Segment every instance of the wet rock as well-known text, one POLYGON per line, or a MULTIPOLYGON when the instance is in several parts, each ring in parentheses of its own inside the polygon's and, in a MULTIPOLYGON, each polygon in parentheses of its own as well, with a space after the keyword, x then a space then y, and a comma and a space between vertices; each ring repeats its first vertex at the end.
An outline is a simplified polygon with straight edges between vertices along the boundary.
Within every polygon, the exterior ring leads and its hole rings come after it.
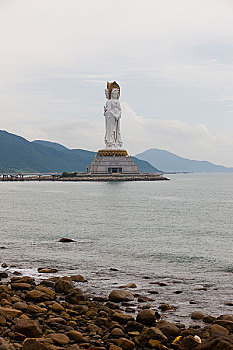
POLYGON ((35 286, 35 279, 31 277, 27 276, 22 276, 24 277, 12 277, 11 279, 11 283, 24 283, 29 284, 33 286, 35 286))
POLYGON ((4 326, 6 323, 6 318, 2 315, 0 313, 0 326, 4 326))
POLYGON ((216 319, 216 317, 209 315, 207 315, 207 316, 203 318, 203 322, 208 323, 213 323, 216 319))
POLYGON ((109 349, 110 350, 122 350, 122 348, 114 344, 110 344, 109 349))
POLYGON ((170 310, 174 310, 174 307, 173 307, 166 303, 162 303, 161 305, 160 303, 159 309, 164 312, 170 310))
POLYGON ((27 313, 32 314, 42 313, 46 313, 47 311, 47 309, 45 308, 41 308, 40 306, 32 304, 30 304, 27 309, 27 313))
POLYGON ((226 328, 221 326, 217 324, 212 324, 209 328, 208 326, 208 330, 210 334, 211 335, 215 333, 220 333, 228 335, 229 333, 229 332, 226 328))
POLYGON ((0 279, 3 278, 7 278, 8 277, 8 273, 4 272, 0 272, 0 279))
POLYGON ((148 290, 147 292, 150 294, 159 294, 158 291, 154 290, 148 290))
POLYGON ((25 335, 27 337, 32 338, 36 338, 41 336, 42 335, 42 331, 38 322, 33 320, 27 319, 18 319, 15 326, 15 330, 20 333, 25 335))
POLYGON ((111 332, 111 335, 114 337, 124 337, 124 333, 122 329, 120 328, 116 328, 118 327, 114 328, 113 328, 111 332))
POLYGON ((125 338, 119 338, 117 341, 117 345, 121 347, 124 350, 133 350, 135 347, 134 341, 133 343, 132 341, 125 338))
POLYGON ((191 315, 191 319, 196 320, 201 320, 205 318, 206 316, 207 315, 203 313, 200 311, 194 311, 191 315))
POLYGON ((226 328, 230 333, 233 333, 233 321, 229 321, 225 319, 226 320, 222 320, 216 319, 218 320, 214 321, 214 324, 217 324, 221 326, 226 328))
POLYGON ((15 309, 11 308, 3 307, 0 306, 0 314, 7 318, 14 318, 19 317, 22 313, 22 311, 20 310, 15 309))
POLYGON ((75 289, 69 293, 66 297, 65 299, 66 301, 67 302, 71 304, 77 304, 82 300, 84 300, 84 297, 82 291, 78 289, 75 289))
POLYGON ((18 301, 20 302, 16 302, 13 304, 13 308, 20 310, 23 312, 25 312, 27 309, 28 305, 26 303, 22 302, 18 301))
POLYGON ((59 313, 65 310, 63 306, 60 304, 56 302, 54 302, 51 306, 50 304, 50 308, 53 312, 58 313, 59 313))
POLYGON ((155 324, 156 320, 156 318, 155 311, 150 309, 143 309, 145 310, 141 310, 138 314, 136 320, 141 323, 145 325, 149 325, 150 326, 155 324))
POLYGON ((40 285, 35 289, 38 290, 44 293, 50 298, 47 298, 51 300, 55 299, 56 295, 56 293, 51 289, 41 285, 40 285))
POLYGON ((14 275, 18 276, 22 275, 22 273, 18 271, 14 271, 13 274, 14 275))
POLYGON ((107 300, 107 298, 99 296, 96 296, 92 298, 93 301, 102 302, 106 302, 107 300))
POLYGON ((72 280, 68 280, 63 277, 61 277, 61 279, 60 277, 56 283, 55 282, 55 286, 54 288, 57 293, 63 293, 68 294, 74 287, 72 280))
POLYGON ((62 238, 58 241, 64 243, 77 242, 75 240, 68 238, 62 238))
POLYGON ((197 349, 197 348, 199 344, 192 335, 190 335, 188 336, 183 338, 180 343, 178 347, 179 350, 188 350, 197 349))
POLYGON ((89 309, 87 305, 74 305, 74 310, 79 314, 81 315, 87 313, 87 312, 89 309))
POLYGON ((71 280, 75 282, 87 282, 87 280, 81 275, 72 275, 74 276, 70 276, 71 280))
POLYGON ((113 302, 131 301, 135 300, 134 299, 134 297, 132 293, 125 291, 115 289, 117 290, 112 290, 110 294, 109 295, 109 300, 113 302))
POLYGON ((198 346, 198 350, 232 350, 233 348, 233 341, 232 337, 229 336, 219 335, 216 334, 204 340, 203 343, 198 346))
POLYGON ((11 288, 14 290, 29 290, 33 288, 31 284, 25 283, 11 283, 11 288))
POLYGON ((119 288, 137 288, 137 285, 134 283, 128 283, 128 284, 117 287, 119 288))
POLYGON ((167 284, 163 282, 151 282, 148 284, 155 284, 162 287, 167 286, 167 284))
POLYGON ((137 331, 140 332, 143 330, 144 326, 140 323, 136 321, 129 321, 125 327, 125 329, 128 333, 131 332, 137 331))
POLYGON ((14 346, 8 343, 4 338, 0 337, 0 350, 15 350, 14 346))
POLYGON ((120 312, 115 312, 112 317, 112 319, 122 324, 125 324, 130 321, 134 321, 134 320, 133 316, 125 314, 126 313, 120 312))
POLYGON ((59 333, 53 333, 48 336, 56 343, 54 344, 61 345, 65 345, 69 343, 69 339, 65 334, 59 333))
POLYGON ((43 339, 37 338, 39 339, 31 338, 27 338, 23 343, 23 345, 22 350, 57 350, 57 347, 47 342, 45 342, 45 339, 43 339))
POLYGON ((39 302, 47 299, 46 296, 46 294, 38 290, 34 290, 27 292, 27 294, 25 295, 25 299, 31 301, 39 302))
POLYGON ((67 334, 68 337, 72 340, 78 343, 84 342, 83 341, 83 337, 81 333, 77 331, 73 330, 70 330, 67 334))
POLYGON ((168 337, 178 337, 176 336, 180 335, 181 331, 178 327, 174 325, 174 324, 164 320, 162 320, 157 323, 157 327, 168 337))
POLYGON ((150 298, 145 296, 139 296, 138 298, 138 302, 143 303, 150 301, 152 301, 154 300, 150 298))
POLYGON ((148 346, 149 340, 152 339, 157 340, 160 342, 166 342, 167 340, 167 338, 159 328, 155 327, 150 327, 152 328, 148 328, 144 329, 140 336, 138 340, 139 344, 144 347, 148 346))
POLYGON ((40 267, 42 268, 38 268, 38 272, 41 273, 57 273, 58 271, 58 269, 54 268, 44 267, 40 267))

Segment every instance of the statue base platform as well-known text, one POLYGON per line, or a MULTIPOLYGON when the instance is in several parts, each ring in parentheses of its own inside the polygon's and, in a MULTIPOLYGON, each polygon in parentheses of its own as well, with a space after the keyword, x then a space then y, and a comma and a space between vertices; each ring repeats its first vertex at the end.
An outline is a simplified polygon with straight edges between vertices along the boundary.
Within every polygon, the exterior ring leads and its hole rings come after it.
POLYGON ((132 159, 128 155, 126 150, 100 150, 95 157, 91 164, 87 169, 87 172, 91 174, 137 174, 139 173, 137 165, 135 165, 132 159))
POLYGON ((111 157, 115 156, 122 157, 127 157, 128 155, 127 151, 126 150, 108 149, 110 150, 105 149, 103 150, 99 150, 97 154, 97 156, 104 157, 111 157))

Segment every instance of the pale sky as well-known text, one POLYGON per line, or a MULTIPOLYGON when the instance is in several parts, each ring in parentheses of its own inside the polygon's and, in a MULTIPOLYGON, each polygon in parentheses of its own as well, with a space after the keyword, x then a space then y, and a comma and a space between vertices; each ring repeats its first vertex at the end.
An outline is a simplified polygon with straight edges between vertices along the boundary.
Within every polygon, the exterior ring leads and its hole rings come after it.
POLYGON ((233 0, 227 0, 45 0, 0 0, 0 128, 20 135, 30 140, 41 139, 59 142, 70 148, 81 148, 95 151, 104 147, 104 127, 103 106, 105 102, 104 90, 107 81, 115 80, 121 85, 122 121, 122 136, 125 148, 133 155, 152 147, 164 149, 185 157, 200 160, 206 160, 233 167, 233 0))

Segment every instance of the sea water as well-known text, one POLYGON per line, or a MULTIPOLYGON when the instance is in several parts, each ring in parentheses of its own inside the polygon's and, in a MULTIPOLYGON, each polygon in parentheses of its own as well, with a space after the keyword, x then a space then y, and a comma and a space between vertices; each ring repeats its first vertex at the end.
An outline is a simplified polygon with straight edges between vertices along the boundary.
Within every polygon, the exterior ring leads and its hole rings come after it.
POLYGON ((211 314, 232 313, 233 257, 233 174, 179 174, 168 176, 171 181, 136 182, 0 182, 0 246, 7 248, 0 250, 0 260, 7 263, 11 272, 17 270, 38 278, 37 268, 45 266, 58 268, 60 275, 83 274, 89 282, 81 285, 88 293, 106 295, 114 288, 128 282, 135 282, 139 293, 152 298, 151 304, 156 308, 162 301, 176 306, 176 311, 170 313, 169 318, 185 321, 191 312, 198 309, 211 314), (67 237, 77 241, 74 243, 62 243, 58 242, 61 237, 67 237), (148 290, 158 291, 157 295, 149 295, 148 290), (163 282, 167 286, 160 286, 152 282, 163 282))

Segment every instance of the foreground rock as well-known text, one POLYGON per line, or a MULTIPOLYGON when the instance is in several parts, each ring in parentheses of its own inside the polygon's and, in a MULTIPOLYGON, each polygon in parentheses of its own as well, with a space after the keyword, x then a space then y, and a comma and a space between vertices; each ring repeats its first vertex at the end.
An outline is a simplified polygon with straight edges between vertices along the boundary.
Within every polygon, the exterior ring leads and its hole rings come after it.
POLYGON ((76 242, 76 241, 69 238, 61 238, 59 241, 59 242, 66 243, 72 242, 76 242))
MULTIPOLYGON (((147 303, 134 317, 131 313, 125 313, 123 309, 130 310, 137 306, 133 293, 119 289, 113 290, 107 299, 101 296, 93 298, 84 294, 82 290, 75 287, 77 281, 82 280, 80 275, 68 277, 54 277, 43 279, 43 283, 36 285, 35 280, 30 277, 13 277, 10 281, 0 285, 0 350, 86 350, 147 350, 151 349, 164 350, 222 350, 233 349, 233 315, 224 315, 217 317, 198 312, 193 312, 192 317, 198 325, 186 328, 183 324, 176 324, 160 318, 160 314, 156 311, 149 308, 147 303)), ((168 304, 162 303, 159 310, 166 311, 172 309, 168 304)), ((134 295, 141 300, 139 295, 134 295)))
POLYGON ((115 302, 129 301, 133 301, 134 299, 134 295, 131 293, 126 291, 120 290, 113 290, 109 295, 109 300, 115 302))

